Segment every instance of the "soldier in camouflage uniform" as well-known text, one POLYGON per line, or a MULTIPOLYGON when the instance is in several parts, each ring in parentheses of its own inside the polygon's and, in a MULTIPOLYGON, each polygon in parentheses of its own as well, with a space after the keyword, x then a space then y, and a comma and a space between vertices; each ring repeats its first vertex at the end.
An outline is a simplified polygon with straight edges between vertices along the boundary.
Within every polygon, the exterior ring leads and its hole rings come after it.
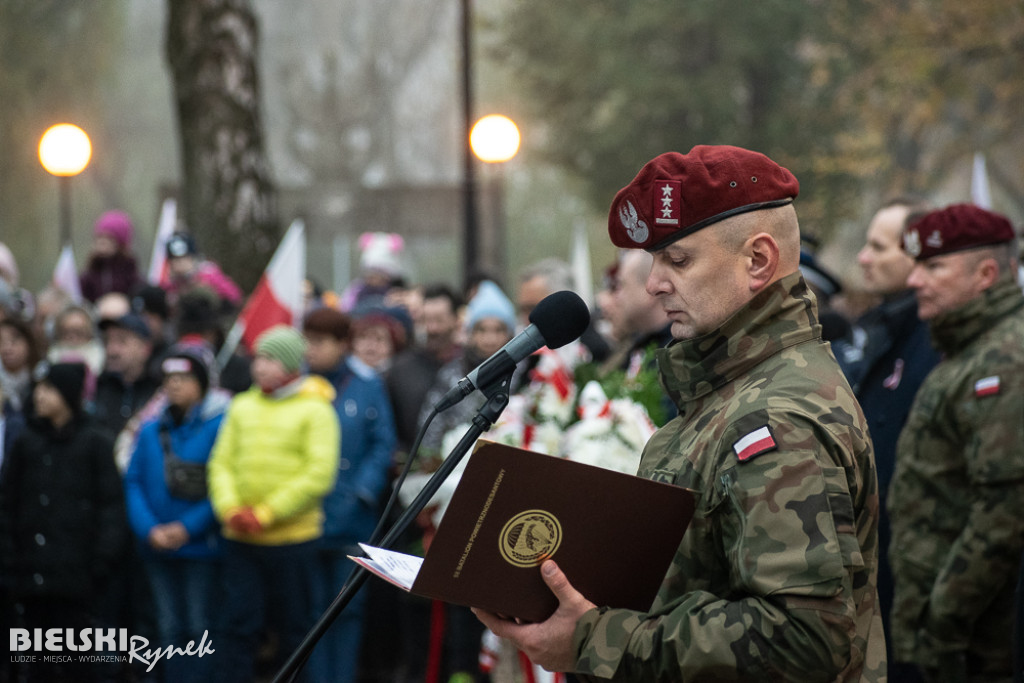
POLYGON ((1012 668, 1013 596, 1024 540, 1024 298, 1016 282, 1015 235, 1010 222, 1000 215, 969 205, 956 205, 928 214, 904 232, 904 248, 917 260, 907 284, 915 290, 920 318, 928 321, 934 345, 945 355, 921 386, 897 446, 896 469, 889 498, 893 540, 890 551, 896 585, 892 618, 893 660, 915 663, 931 681, 1010 681, 1012 668))
POLYGON ((698 508, 650 611, 644 613, 593 604, 575 590, 553 560, 541 565, 542 576, 561 602, 553 617, 540 624, 518 625, 479 611, 478 616, 497 634, 512 638, 533 660, 552 670, 573 671, 584 678, 623 681, 884 681, 885 649, 876 597, 877 493, 872 449, 863 414, 820 333, 815 301, 799 273, 799 227, 791 203, 798 191, 797 179, 765 156, 739 148, 699 146, 686 155, 666 153, 649 162, 612 203, 609 227, 612 240, 619 247, 648 249, 655 257, 647 288, 670 314, 674 342, 658 353, 663 385, 679 408, 679 416, 658 431, 645 448, 638 474, 695 490, 698 508))

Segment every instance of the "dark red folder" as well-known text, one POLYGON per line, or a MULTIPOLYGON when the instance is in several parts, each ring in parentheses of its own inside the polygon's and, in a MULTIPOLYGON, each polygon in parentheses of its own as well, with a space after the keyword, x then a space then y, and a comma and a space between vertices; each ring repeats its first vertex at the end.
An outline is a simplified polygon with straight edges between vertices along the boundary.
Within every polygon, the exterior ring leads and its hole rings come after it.
MULTIPOLYGON (((555 559, 575 588, 596 605, 648 611, 694 512, 693 492, 683 488, 496 443, 482 442, 472 455, 411 588, 413 593, 453 603, 476 607, 528 621, 543 621, 557 608, 557 600, 543 582, 538 567, 547 556, 555 559)), ((352 558, 390 581, 385 572, 371 562, 352 558)))

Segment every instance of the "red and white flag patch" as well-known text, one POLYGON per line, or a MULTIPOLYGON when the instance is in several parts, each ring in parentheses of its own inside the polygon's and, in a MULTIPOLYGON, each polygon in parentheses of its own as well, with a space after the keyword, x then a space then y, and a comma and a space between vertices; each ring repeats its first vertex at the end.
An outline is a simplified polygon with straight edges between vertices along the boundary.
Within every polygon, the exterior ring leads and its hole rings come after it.
POLYGON ((741 438, 733 444, 733 449, 740 461, 743 462, 751 459, 766 452, 776 449, 777 445, 771 432, 768 426, 766 425, 741 438))
POLYGON ((998 394, 1000 390, 1000 380, 999 376, 990 376, 976 381, 974 387, 974 392, 976 397, 983 397, 998 394))
POLYGON ((681 181, 675 180, 658 180, 655 185, 657 192, 656 206, 654 212, 656 225, 662 225, 679 226, 681 209, 681 181))

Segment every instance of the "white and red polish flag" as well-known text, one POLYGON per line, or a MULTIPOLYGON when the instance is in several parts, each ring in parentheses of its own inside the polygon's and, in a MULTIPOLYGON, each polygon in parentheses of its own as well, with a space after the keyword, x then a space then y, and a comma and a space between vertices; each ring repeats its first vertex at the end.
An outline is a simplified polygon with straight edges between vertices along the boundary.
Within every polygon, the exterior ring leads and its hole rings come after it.
POLYGON ((222 367, 241 340, 250 351, 254 342, 261 333, 274 325, 283 324, 299 327, 304 305, 303 285, 306 267, 306 248, 304 222, 295 219, 286 233, 228 335, 227 339, 218 357, 218 361, 222 367))
POLYGON ((777 446, 768 424, 758 429, 751 432, 733 444, 734 451, 741 462, 747 461, 761 454, 775 449, 777 446))
POLYGON ((978 207, 989 210, 992 210, 992 199, 986 164, 986 159, 983 153, 977 152, 974 156, 972 168, 972 175, 970 188, 971 200, 978 207))
POLYGON ((67 294, 73 303, 80 304, 82 299, 79 277, 71 244, 65 244, 61 251, 53 273, 52 280, 53 286, 67 294))
POLYGON ((147 274, 147 281, 152 285, 158 286, 167 279, 165 273, 167 268, 166 251, 166 245, 175 230, 177 219, 177 209, 176 200, 172 198, 166 198, 163 203, 151 254, 150 262, 147 274))

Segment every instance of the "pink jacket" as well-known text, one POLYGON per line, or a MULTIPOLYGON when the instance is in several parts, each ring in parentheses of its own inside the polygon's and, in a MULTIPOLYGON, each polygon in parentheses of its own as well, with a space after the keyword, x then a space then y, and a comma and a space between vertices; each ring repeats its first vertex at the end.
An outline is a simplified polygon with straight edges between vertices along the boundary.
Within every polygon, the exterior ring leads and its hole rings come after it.
POLYGON ((206 287, 211 289, 220 297, 234 306, 238 306, 242 301, 242 293, 238 286, 223 272, 217 264, 211 261, 205 260, 199 262, 189 278, 184 280, 166 278, 160 285, 171 295, 176 295, 186 289, 194 287, 206 287))

